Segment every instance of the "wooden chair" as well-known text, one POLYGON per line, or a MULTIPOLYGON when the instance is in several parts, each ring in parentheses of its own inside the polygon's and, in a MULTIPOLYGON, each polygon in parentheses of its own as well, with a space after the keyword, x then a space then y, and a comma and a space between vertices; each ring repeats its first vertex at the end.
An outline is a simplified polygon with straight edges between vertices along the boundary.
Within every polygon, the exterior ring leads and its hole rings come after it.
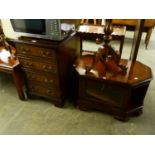
MULTIPOLYGON (((145 43, 147 49, 150 40, 153 29, 155 25, 155 19, 146 19, 144 25, 143 30, 141 31, 146 32, 145 43)), ((138 19, 113 19, 112 21, 113 25, 119 25, 123 26, 121 25, 127 26, 127 30, 135 30, 135 28, 138 22, 138 19)))

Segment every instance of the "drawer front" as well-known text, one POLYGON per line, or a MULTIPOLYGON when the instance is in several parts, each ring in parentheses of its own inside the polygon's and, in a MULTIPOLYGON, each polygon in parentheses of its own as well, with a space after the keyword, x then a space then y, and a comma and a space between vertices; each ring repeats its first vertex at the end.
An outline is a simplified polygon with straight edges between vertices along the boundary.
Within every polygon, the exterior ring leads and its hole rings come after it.
POLYGON ((33 46, 31 45, 20 44, 16 44, 16 46, 18 54, 23 54, 29 56, 35 56, 39 57, 38 56, 42 58, 51 58, 55 60, 56 60, 56 55, 55 50, 47 48, 33 46))
POLYGON ((37 83, 33 83, 33 85, 31 84, 30 83, 28 87, 29 91, 29 92, 34 93, 36 93, 42 96, 46 96, 50 97, 59 98, 61 97, 60 90, 58 89, 52 89, 52 88, 39 85, 37 83))
POLYGON ((39 75, 34 73, 28 72, 24 73, 26 74, 26 77, 28 81, 31 81, 40 82, 47 85, 51 86, 56 87, 58 88, 59 84, 59 81, 57 80, 59 80, 57 75, 56 74, 50 75, 43 75, 39 74, 39 75))
POLYGON ((57 65, 53 63, 49 64, 42 62, 33 61, 30 59, 19 58, 20 64, 21 62, 21 67, 26 70, 26 69, 40 71, 45 72, 58 73, 57 65))

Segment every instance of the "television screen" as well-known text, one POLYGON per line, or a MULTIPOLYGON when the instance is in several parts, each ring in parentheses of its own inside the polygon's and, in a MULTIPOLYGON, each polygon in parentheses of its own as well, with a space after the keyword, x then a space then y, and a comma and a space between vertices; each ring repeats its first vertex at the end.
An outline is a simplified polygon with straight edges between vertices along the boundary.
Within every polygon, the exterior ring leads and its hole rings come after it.
POLYGON ((11 19, 11 21, 14 31, 19 32, 23 32, 35 34, 40 34, 44 35, 46 32, 45 24, 45 20, 41 19, 34 19, 36 20, 32 19, 11 19))

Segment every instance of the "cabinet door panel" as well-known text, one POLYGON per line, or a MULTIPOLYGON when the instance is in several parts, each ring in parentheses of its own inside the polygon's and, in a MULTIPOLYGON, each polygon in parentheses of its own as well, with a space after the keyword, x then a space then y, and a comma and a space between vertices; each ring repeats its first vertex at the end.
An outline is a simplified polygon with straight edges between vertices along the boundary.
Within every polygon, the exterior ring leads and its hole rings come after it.
POLYGON ((125 89, 124 89, 120 87, 115 87, 114 85, 110 85, 105 83, 97 82, 98 81, 87 80, 86 83, 86 95, 89 100, 90 97, 101 101, 101 102, 110 103, 110 104, 118 107, 122 105, 124 101, 126 94, 126 93, 125 89))

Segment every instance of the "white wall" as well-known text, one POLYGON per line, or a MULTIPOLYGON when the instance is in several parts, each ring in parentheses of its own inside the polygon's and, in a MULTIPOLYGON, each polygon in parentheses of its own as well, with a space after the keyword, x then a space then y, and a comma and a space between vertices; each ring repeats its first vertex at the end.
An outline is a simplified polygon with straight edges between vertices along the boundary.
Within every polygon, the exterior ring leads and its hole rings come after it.
POLYGON ((4 33, 7 38, 11 38, 15 39, 19 37, 14 33, 14 32, 9 19, 1 19, 2 28, 4 33))

